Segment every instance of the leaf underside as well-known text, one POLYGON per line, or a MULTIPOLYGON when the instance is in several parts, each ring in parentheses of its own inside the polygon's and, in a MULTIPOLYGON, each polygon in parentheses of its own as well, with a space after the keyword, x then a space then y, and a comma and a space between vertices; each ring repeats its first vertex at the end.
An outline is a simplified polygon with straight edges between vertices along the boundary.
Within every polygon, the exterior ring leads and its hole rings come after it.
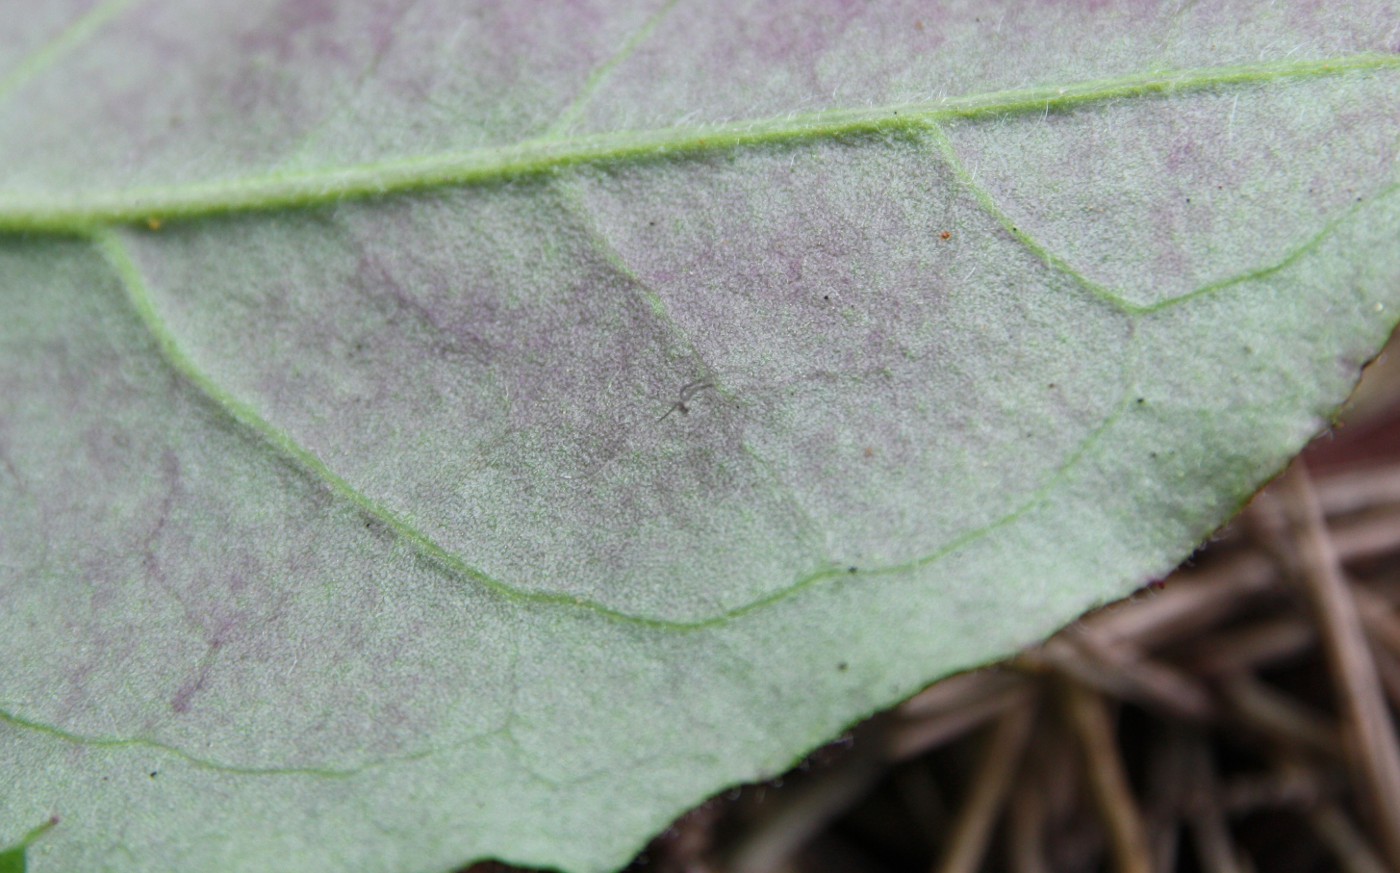
POLYGON ((55 2, 36 15, 1 3, 0 83, 0 844, 56 814, 63 822, 26 851, 30 870, 447 870, 482 856, 587 871, 617 867, 674 814, 723 786, 774 772, 852 723, 941 676, 1002 656, 1172 567, 1323 426, 1400 313, 1400 41, 1395 4, 1029 4, 925 5, 598 3, 531 11, 485 3, 55 2))

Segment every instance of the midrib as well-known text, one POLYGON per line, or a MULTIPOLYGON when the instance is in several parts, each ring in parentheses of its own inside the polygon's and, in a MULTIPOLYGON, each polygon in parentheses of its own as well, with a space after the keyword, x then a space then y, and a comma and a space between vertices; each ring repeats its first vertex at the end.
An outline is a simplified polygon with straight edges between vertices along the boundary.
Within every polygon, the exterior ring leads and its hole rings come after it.
POLYGON ((727 151, 746 146, 795 142, 853 135, 913 131, 945 121, 1056 111, 1111 100, 1179 94, 1226 87, 1400 69, 1400 55, 1361 54, 1326 60, 1288 61, 1150 72, 1052 87, 1036 87, 900 105, 832 110, 806 114, 705 125, 623 131, 563 139, 536 139, 515 144, 299 172, 247 176, 213 182, 107 191, 78 196, 52 195, 0 196, 0 232, 74 234, 125 223, 173 220, 230 213, 302 208, 397 193, 498 182, 546 175, 581 165, 607 165, 727 151))

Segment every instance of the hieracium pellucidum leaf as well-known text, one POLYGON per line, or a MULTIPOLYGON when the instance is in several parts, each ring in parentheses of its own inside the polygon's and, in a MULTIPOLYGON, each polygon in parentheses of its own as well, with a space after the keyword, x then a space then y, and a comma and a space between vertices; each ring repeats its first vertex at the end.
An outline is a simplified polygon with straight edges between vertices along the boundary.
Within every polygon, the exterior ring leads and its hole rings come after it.
POLYGON ((615 869, 673 815, 723 786, 772 773, 857 720, 945 674, 999 657, 1169 569, 1324 425, 1400 312, 1400 10, 1394 2, 775 3, 231 0, 0 1, 0 844, 13 846, 55 815, 59 823, 11 855, 34 871, 444 871, 485 856, 581 871, 615 869))

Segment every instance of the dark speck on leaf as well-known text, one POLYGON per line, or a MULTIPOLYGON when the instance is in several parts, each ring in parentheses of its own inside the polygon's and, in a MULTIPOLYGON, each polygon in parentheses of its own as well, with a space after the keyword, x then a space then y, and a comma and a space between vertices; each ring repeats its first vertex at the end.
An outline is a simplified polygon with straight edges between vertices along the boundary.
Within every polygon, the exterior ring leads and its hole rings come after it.
POLYGON ((159 771, 152 771, 149 773, 149 777, 153 779, 157 777, 159 771))
POLYGON ((840 662, 837 666, 838 671, 845 672, 848 668, 848 664, 845 662, 840 662))
POLYGON ((1136 400, 1137 405, 1138 404, 1144 404, 1145 402, 1145 398, 1139 396, 1136 400))
POLYGON ((848 566, 848 573, 853 574, 858 573, 858 568, 855 566, 848 566))

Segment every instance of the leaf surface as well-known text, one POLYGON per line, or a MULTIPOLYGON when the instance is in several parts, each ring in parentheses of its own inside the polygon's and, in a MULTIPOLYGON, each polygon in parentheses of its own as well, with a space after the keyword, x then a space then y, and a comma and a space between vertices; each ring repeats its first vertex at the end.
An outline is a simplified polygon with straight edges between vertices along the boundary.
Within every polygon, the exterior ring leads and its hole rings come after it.
POLYGON ((26 851, 30 870, 442 871, 482 856, 583 871, 616 868, 676 813, 723 786, 774 772, 860 718, 949 673, 1005 655, 1172 567, 1325 424, 1400 313, 1400 42, 1396 4, 1053 3, 805 4, 322 2, 59 2, 28 18, 0 38, 0 307, 0 841, 56 814, 63 822, 26 851))

